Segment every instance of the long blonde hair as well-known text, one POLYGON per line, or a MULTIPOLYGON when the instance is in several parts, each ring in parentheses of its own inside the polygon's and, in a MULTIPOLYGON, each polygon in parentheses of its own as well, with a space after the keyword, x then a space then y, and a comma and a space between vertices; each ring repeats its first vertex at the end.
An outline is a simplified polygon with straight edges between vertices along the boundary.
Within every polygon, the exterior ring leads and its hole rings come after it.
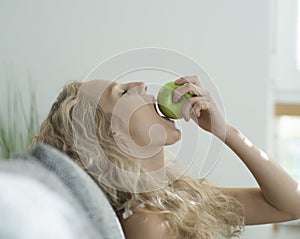
POLYGON ((46 143, 65 153, 76 163, 88 173, 104 192, 115 211, 126 208, 133 208, 137 210, 159 215, 166 224, 174 238, 183 238, 202 239, 226 237, 238 237, 244 228, 243 206, 235 199, 222 193, 215 187, 202 180, 196 180, 184 174, 174 181, 170 182, 164 187, 154 191, 137 193, 121 190, 117 187, 111 186, 119 183, 121 187, 128 187, 133 181, 129 178, 118 175, 118 169, 137 173, 141 170, 139 163, 121 150, 116 144, 110 131, 109 116, 105 114, 99 105, 90 101, 87 97, 78 94, 82 82, 73 82, 65 86, 54 103, 47 117, 41 126, 39 134, 35 138, 33 145, 37 143, 46 143), (116 166, 107 170, 107 162, 111 162, 116 166), (77 134, 75 139, 74 133, 75 129, 77 134))

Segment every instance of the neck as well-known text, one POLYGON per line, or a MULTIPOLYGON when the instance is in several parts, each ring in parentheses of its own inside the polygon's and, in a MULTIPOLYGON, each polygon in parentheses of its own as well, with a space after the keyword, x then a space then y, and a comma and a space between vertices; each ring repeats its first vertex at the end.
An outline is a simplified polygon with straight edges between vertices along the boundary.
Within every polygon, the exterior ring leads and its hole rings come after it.
POLYGON ((161 169, 165 167, 164 151, 162 148, 158 153, 150 157, 144 158, 145 159, 141 159, 140 158, 141 162, 142 169, 148 172, 156 171, 161 169))

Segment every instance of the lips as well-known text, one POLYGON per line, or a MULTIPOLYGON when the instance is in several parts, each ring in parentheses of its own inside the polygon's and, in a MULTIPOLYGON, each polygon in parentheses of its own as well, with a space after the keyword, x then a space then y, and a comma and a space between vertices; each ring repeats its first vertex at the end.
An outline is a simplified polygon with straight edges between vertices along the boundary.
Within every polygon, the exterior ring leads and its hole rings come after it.
POLYGON ((158 107, 156 103, 154 101, 153 105, 156 112, 160 117, 170 122, 174 123, 174 121, 167 117, 162 114, 158 109, 158 107))
POLYGON ((147 101, 145 102, 152 103, 155 110, 158 115, 165 120, 174 124, 174 121, 171 119, 162 114, 159 109, 156 102, 155 96, 151 95, 144 95, 146 96, 145 100, 147 101))

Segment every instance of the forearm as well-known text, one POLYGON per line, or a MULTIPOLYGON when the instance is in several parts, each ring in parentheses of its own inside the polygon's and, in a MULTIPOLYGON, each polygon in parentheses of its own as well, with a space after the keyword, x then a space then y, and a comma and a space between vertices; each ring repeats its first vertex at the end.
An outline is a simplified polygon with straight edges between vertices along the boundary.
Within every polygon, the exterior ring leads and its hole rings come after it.
POLYGON ((300 217, 300 187, 297 182, 286 173, 277 163, 272 160, 260 149, 253 144, 235 128, 231 125, 228 125, 226 135, 225 144, 235 152, 248 168, 255 178, 260 187, 265 198, 272 206, 278 209, 296 217, 300 217))

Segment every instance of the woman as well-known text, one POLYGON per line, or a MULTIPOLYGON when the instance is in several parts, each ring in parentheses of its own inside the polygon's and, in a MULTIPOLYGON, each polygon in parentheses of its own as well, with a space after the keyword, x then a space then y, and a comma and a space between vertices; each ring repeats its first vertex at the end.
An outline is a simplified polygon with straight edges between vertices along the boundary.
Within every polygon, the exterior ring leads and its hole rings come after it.
POLYGON ((176 179, 171 163, 165 160, 163 146, 173 144, 180 140, 181 134, 172 121, 159 116, 153 106, 154 98, 146 93, 147 88, 143 82, 120 83, 104 80, 96 80, 83 83, 75 82, 65 86, 42 125, 39 135, 35 138, 35 143, 47 143, 65 153, 89 174, 106 194, 119 218, 127 238, 214 238, 239 236, 245 224, 248 225, 277 222, 292 220, 300 217, 300 194, 298 184, 280 167, 247 139, 233 126, 224 120, 223 116, 209 92, 203 88, 196 76, 177 78, 176 83, 181 85, 174 94, 173 101, 177 100, 186 92, 194 95, 182 112, 186 121, 193 120, 203 129, 212 133, 234 151, 249 169, 261 188, 218 188, 208 184, 203 180, 198 180, 182 175, 176 179))

